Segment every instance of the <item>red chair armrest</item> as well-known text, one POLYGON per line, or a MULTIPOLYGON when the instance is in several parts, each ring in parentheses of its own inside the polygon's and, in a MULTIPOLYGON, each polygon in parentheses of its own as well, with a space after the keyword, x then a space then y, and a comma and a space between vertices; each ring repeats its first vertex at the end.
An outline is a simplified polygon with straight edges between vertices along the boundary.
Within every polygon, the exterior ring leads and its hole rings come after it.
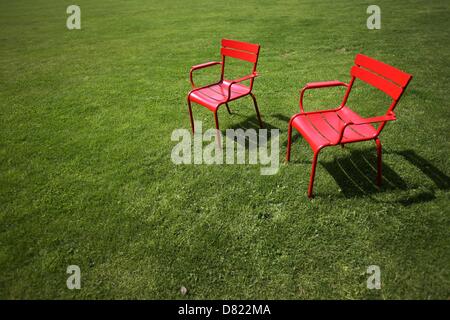
POLYGON ((191 67, 192 72, 194 70, 195 70, 204 68, 219 64, 223 64, 222 63, 217 61, 212 61, 214 62, 209 62, 196 65, 191 67))
POLYGON ((344 124, 341 129, 340 132, 338 140, 337 140, 336 144, 340 143, 343 137, 345 129, 350 125, 359 125, 373 123, 389 121, 393 121, 396 120, 396 116, 395 116, 394 112, 391 111, 387 114, 382 116, 378 116, 369 118, 365 118, 360 121, 350 121, 344 124))
POLYGON ((343 86, 348 87, 348 84, 345 83, 337 80, 333 80, 331 81, 316 82, 308 83, 302 89, 300 94, 300 98, 299 105, 301 113, 305 113, 303 105, 303 100, 304 94, 306 90, 321 88, 333 87, 338 86, 343 86))
POLYGON ((245 81, 256 77, 260 75, 256 72, 255 72, 251 74, 243 77, 236 80, 231 81, 230 86, 235 83, 237 83, 245 81))
POLYGON ((194 87, 195 89, 195 85, 193 79, 193 71, 201 69, 212 66, 220 64, 222 64, 222 62, 212 61, 214 62, 209 62, 201 64, 196 65, 191 67, 190 72, 190 81, 193 89, 194 87))
POLYGON ((345 83, 337 80, 331 80, 333 81, 329 81, 317 82, 307 83, 306 86, 302 89, 310 89, 321 88, 337 86, 347 86, 349 85, 345 83))
POLYGON ((354 122, 348 123, 351 124, 358 125, 362 124, 375 123, 379 122, 392 121, 396 120, 396 116, 395 115, 392 111, 387 114, 382 116, 378 116, 369 118, 365 118, 361 121, 354 122))
POLYGON ((252 79, 260 75, 256 72, 254 72, 251 74, 238 79, 231 81, 228 87, 228 95, 227 100, 228 102, 231 96, 231 88, 233 84, 241 82, 252 79))

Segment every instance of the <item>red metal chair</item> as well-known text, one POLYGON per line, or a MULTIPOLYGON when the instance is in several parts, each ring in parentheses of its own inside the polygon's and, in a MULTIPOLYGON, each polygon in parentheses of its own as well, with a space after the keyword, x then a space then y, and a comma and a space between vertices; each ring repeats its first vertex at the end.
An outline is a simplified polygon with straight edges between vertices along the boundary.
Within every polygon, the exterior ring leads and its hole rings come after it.
POLYGON ((230 114, 232 114, 227 103, 251 94, 260 126, 263 127, 255 95, 252 92, 254 78, 258 76, 256 72, 256 68, 260 49, 260 45, 226 39, 222 39, 222 43, 221 54, 222 58, 221 62, 209 62, 191 67, 190 72, 190 80, 193 90, 190 91, 187 97, 188 106, 192 131, 195 132, 193 117, 192 113, 191 102, 195 102, 206 107, 210 110, 214 112, 215 126, 219 131, 219 124, 217 114, 219 107, 224 104, 230 114), (236 80, 225 80, 224 76, 226 57, 234 58, 246 61, 253 64, 252 73, 236 80), (221 66, 221 77, 219 82, 197 88, 196 87, 193 80, 193 71, 220 64, 221 66), (249 79, 249 86, 240 84, 249 79))
POLYGON ((291 117, 288 128, 288 142, 286 160, 290 160, 291 141, 292 127, 296 128, 310 145, 314 153, 308 191, 308 197, 312 197, 314 180, 318 155, 321 149, 328 146, 343 145, 349 143, 371 140, 375 140, 377 148, 378 165, 377 186, 381 186, 382 174, 382 147, 378 137, 387 122, 397 120, 393 111, 409 82, 412 76, 391 66, 359 53, 355 60, 355 64, 351 69, 351 79, 349 85, 338 80, 332 81, 308 83, 301 91, 299 104, 301 112, 291 117), (368 118, 362 117, 345 105, 356 78, 361 80, 384 92, 392 98, 392 102, 385 115, 368 118), (303 98, 305 90, 330 87, 343 86, 347 88, 341 105, 335 109, 305 112, 303 106, 303 98), (380 123, 376 129, 371 123, 380 123))

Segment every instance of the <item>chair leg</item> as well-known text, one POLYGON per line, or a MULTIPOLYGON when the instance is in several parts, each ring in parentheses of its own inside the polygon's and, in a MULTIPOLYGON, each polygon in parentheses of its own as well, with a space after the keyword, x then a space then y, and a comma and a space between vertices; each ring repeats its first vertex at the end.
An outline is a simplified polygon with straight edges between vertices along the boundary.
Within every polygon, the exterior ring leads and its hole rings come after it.
POLYGON ((221 141, 219 125, 218 117, 217 112, 217 108, 215 112, 214 110, 214 115, 216 131, 217 142, 219 146, 221 145, 221 141))
POLYGON ((288 130, 288 139, 287 146, 286 161, 288 162, 290 161, 291 145, 292 128, 292 126, 290 122, 289 121, 288 130))
POLYGON ((233 114, 232 113, 229 107, 228 103, 224 104, 226 105, 227 110, 229 114, 233 114))
POLYGON ((308 197, 311 198, 313 197, 313 187, 315 175, 316 168, 319 151, 315 151, 314 154, 312 165, 312 169, 311 172, 309 185, 308 190, 308 197))
POLYGON ((255 95, 252 93, 250 93, 251 96, 253 100, 254 104, 254 105, 258 119, 259 123, 261 128, 264 128, 263 122, 262 122, 260 114, 257 103, 255 95))
POLYGON ((377 137, 375 140, 377 148, 377 184, 380 188, 381 187, 382 181, 382 146, 380 141, 377 137))
POLYGON ((193 134, 194 132, 195 134, 195 129, 194 124, 192 112, 191 102, 189 98, 189 95, 187 99, 188 104, 188 108, 190 119, 191 126, 193 134))

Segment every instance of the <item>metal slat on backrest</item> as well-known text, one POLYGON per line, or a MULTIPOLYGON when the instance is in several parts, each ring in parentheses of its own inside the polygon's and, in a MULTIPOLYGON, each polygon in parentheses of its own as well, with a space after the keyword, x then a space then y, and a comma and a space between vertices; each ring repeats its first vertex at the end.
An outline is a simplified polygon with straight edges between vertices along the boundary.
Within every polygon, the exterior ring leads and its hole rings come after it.
POLYGON ((244 60, 252 63, 256 63, 257 59, 257 55, 247 52, 235 50, 227 48, 221 48, 221 54, 225 56, 233 57, 234 58, 244 60))
POLYGON ((378 75, 375 74, 362 68, 354 65, 351 69, 351 75, 375 87, 384 92, 390 96, 395 100, 399 98, 404 89, 378 75))
POLYGON ((258 54, 260 45, 250 43, 233 40, 227 39, 222 39, 222 46, 224 47, 233 49, 237 50, 246 51, 254 54, 258 54))
POLYGON ((358 54, 355 59, 355 64, 369 70, 374 72, 395 83, 404 88, 407 85, 412 76, 396 68, 382 62, 376 60, 367 56, 360 54, 358 54))

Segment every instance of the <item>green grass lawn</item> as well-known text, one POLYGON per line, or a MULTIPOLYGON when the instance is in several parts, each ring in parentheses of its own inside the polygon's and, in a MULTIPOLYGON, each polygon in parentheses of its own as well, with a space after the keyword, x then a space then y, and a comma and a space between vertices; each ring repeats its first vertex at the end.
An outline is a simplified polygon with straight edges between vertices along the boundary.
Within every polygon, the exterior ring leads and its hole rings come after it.
MULTIPOLYGON (((366 25, 368 1, 148 1, 140 0, 76 1, 81 8, 81 30, 66 30, 66 8, 73 2, 52 0, 26 1, 0 1, 0 104, 0 298, 93 298, 198 299, 211 298, 366 299, 450 298, 450 176, 449 159, 450 5, 449 1, 376 1, 381 9, 382 30, 368 30, 366 25), (261 176, 259 165, 174 165, 171 160, 171 132, 177 128, 190 128, 185 97, 190 88, 188 74, 191 65, 219 59, 220 38, 236 39, 261 44, 261 52, 254 89, 266 125, 280 130, 280 171, 274 176, 261 176), (373 141, 325 150, 320 154, 313 201, 306 197, 312 154, 306 142, 296 135, 289 165, 284 164, 288 118, 298 111, 298 91, 306 82, 336 79, 349 81, 349 70, 357 53, 363 53, 406 71, 415 76, 396 110, 398 121, 388 124, 380 137, 384 147, 384 185, 380 191, 374 186, 376 153, 373 141), (66 266, 74 264, 81 266, 81 291, 66 288, 66 266), (367 266, 378 265, 381 269, 382 290, 366 289, 367 266), (186 297, 180 294, 181 285, 189 289, 186 297)), ((365 116, 383 114, 388 99, 359 83, 347 105, 365 116)), ((229 116, 224 108, 218 112, 222 129, 258 127, 250 97, 230 104, 235 113, 229 116)), ((327 89, 305 97, 306 108, 336 107, 343 89, 327 89)), ((214 126, 212 112, 194 104, 194 115, 207 129, 214 126)), ((217 78, 219 70, 204 71, 198 81, 205 83, 217 78)))

